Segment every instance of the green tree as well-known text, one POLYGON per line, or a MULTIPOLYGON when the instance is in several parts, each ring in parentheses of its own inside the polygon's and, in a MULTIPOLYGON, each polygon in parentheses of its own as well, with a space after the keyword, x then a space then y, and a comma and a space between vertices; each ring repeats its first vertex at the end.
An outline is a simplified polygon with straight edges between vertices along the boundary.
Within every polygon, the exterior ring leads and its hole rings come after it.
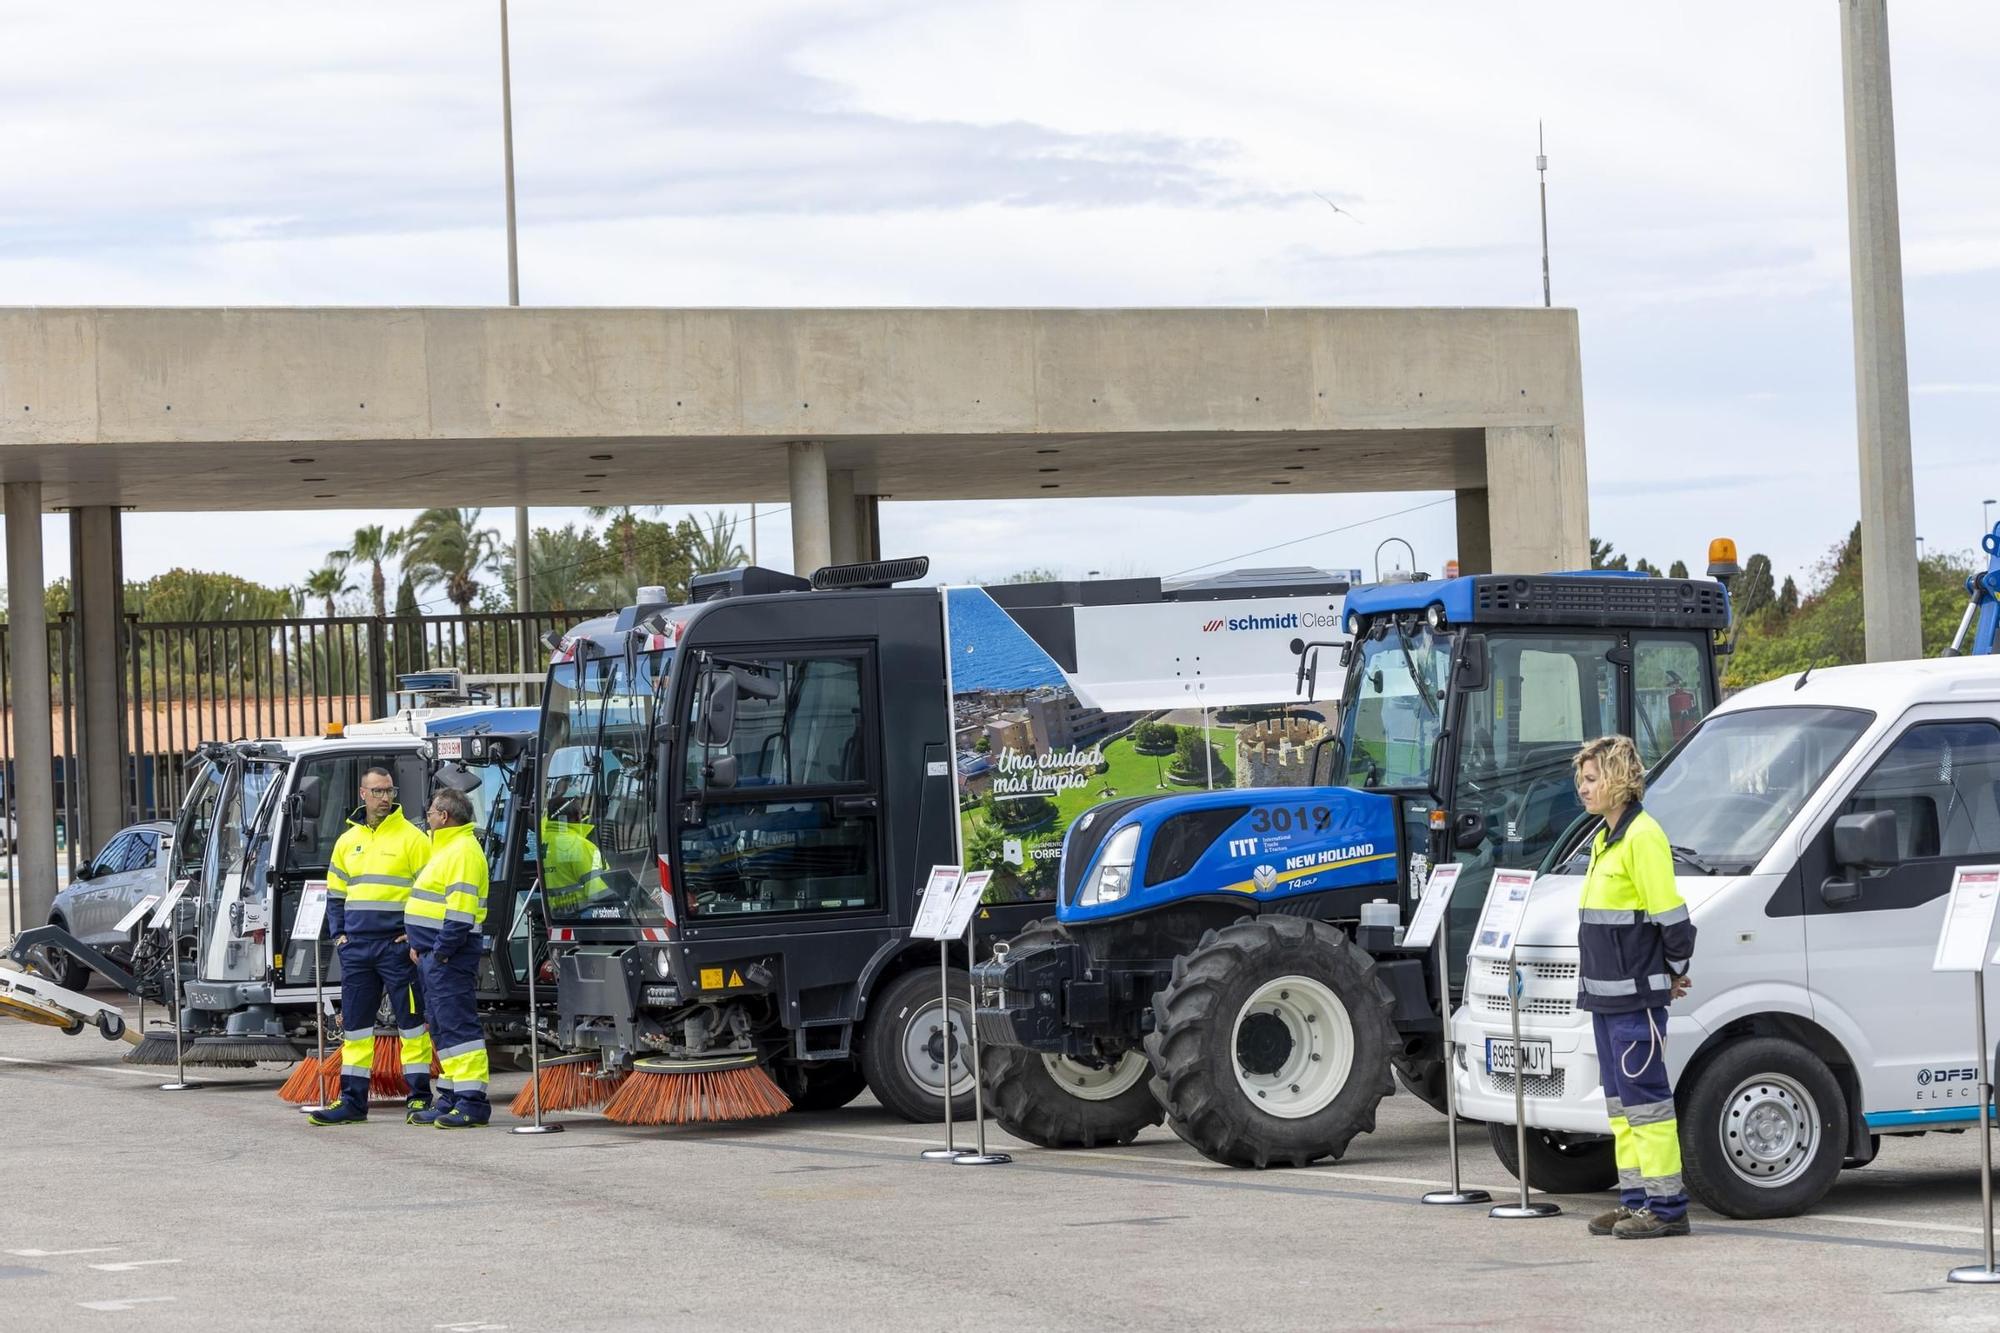
POLYGON ((1670 564, 1667 574, 1668 578, 1678 580, 1687 579, 1689 575, 1688 567, 1683 560, 1675 560, 1670 564))
POLYGON ((378 618, 386 616, 386 585, 384 562, 395 557, 402 549, 406 534, 401 530, 387 530, 381 525, 370 525, 357 529, 349 546, 343 551, 334 552, 332 557, 344 563, 357 562, 368 564, 370 570, 369 589, 373 614, 378 618))
POLYGON ((1737 579, 1733 592, 1734 609, 1737 615, 1746 620, 1759 614, 1775 602, 1776 590, 1771 559, 1763 553, 1753 553, 1745 563, 1742 575, 1737 579))
POLYGON ((176 568, 146 581, 126 584, 126 611, 146 621, 158 623, 194 623, 239 620, 279 619, 294 615, 296 606, 292 590, 267 586, 231 575, 176 568))
POLYGON ((308 597, 323 599, 326 618, 331 619, 337 615, 336 601, 339 597, 357 591, 356 586, 347 579, 348 567, 347 561, 338 559, 344 552, 332 552, 324 565, 310 573, 301 585, 301 592, 308 597))
POLYGON ((641 519, 628 513, 615 519, 606 532, 606 557, 592 572, 597 575, 600 589, 612 605, 623 605, 634 601, 638 586, 659 586, 665 588, 670 601, 686 601, 689 580, 694 571, 688 525, 641 519))
MULTIPOLYGON (((617 506, 591 506, 585 511, 594 520, 608 520, 604 532, 605 544, 616 554, 618 565, 624 576, 622 584, 634 591, 645 582, 640 575, 640 508, 652 513, 658 513, 662 507, 657 505, 640 507, 621 505, 617 506)), ((625 602, 633 601, 633 594, 627 594, 621 599, 625 602)))
POLYGON ((482 509, 432 508, 420 513, 407 532, 404 569, 419 587, 441 586, 447 599, 464 615, 480 593, 479 576, 490 571, 499 547, 499 536, 493 529, 479 527, 482 509))
POLYGON ((1161 721, 1143 721, 1133 726, 1132 733, 1134 747, 1139 753, 1153 755, 1165 754, 1173 751, 1179 738, 1178 729, 1171 724, 1161 721))
POLYGON ((1231 786, 1230 771, 1220 754, 1213 745, 1205 741, 1202 728, 1196 727, 1183 727, 1178 730, 1171 771, 1183 780, 1201 782, 1206 782, 1212 773, 1215 787, 1231 786))
POLYGON ((1798 611, 1800 604, 1800 598, 1796 582, 1792 576, 1787 575, 1780 591, 1776 604, 1776 615, 1782 619, 1788 619, 1798 611))
POLYGON ((737 521, 733 515, 719 510, 710 516, 705 526, 693 520, 683 520, 683 537, 687 540, 692 573, 697 574, 715 573, 742 567, 748 563, 747 553, 736 543, 737 521))
POLYGON ((1635 571, 1650 577, 1661 577, 1661 570, 1643 558, 1639 558, 1634 565, 1635 571))
POLYGON ((1589 537, 1589 556, 1591 569, 1603 569, 1624 570, 1629 568, 1628 558, 1623 554, 1616 553, 1612 544, 1595 537, 1589 537))
MULTIPOLYGON (((570 524, 558 529, 538 528, 531 534, 529 560, 530 606, 543 610, 565 612, 606 607, 616 600, 615 594, 606 587, 607 551, 591 529, 570 524)), ((506 549, 497 565, 502 583, 511 588, 516 577, 512 547, 506 549)))
POLYGON ((414 619, 421 616, 414 583, 411 577, 406 573, 400 579, 394 610, 395 617, 399 619, 414 619))

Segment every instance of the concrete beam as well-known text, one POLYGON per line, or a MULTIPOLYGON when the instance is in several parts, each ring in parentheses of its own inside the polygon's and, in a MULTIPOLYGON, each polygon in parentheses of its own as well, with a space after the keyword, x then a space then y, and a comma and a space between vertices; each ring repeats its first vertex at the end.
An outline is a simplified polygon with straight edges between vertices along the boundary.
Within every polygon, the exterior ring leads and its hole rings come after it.
POLYGON ((827 501, 831 562, 837 564, 854 563, 859 559, 856 523, 854 472, 848 469, 830 469, 827 475, 827 501))
POLYGON ((74 835, 86 853, 93 856, 130 819, 126 787, 125 708, 122 585, 122 537, 119 511, 106 505, 74 509, 70 516, 72 587, 77 640, 75 658, 80 708, 77 714, 82 803, 80 831, 74 835))
POLYGON ((1842 54, 1860 475, 1862 569, 1865 649, 1869 661, 1916 658, 1922 654, 1898 205, 1886 0, 1841 0, 1842 54))
POLYGON ((1483 431, 1495 426, 1582 428, 1582 393, 1575 312, 1543 309, 847 310, 567 310, 501 309, 0 309, 0 480, 41 480, 50 505, 127 504, 165 510, 347 508, 389 488, 412 504, 584 504, 613 493, 635 502, 727 503, 784 499, 788 442, 816 439, 862 493, 933 499, 1264 493, 1281 480, 1295 490, 1461 489, 1485 484, 1483 431))
POLYGON ((1487 501, 1492 572, 1531 573, 1587 568, 1589 535, 1587 474, 1582 430, 1552 427, 1506 427, 1487 430, 1487 501))
POLYGON ((832 562, 830 521, 828 501, 828 473, 823 445, 816 442, 793 442, 788 447, 791 528, 793 539, 793 572, 804 578, 832 562))
POLYGON ((16 824, 15 921, 18 929, 45 923, 56 891, 55 814, 50 670, 44 596, 41 487, 33 482, 9 482, 4 487, 9 615, 9 702, 12 710, 13 812, 16 824))

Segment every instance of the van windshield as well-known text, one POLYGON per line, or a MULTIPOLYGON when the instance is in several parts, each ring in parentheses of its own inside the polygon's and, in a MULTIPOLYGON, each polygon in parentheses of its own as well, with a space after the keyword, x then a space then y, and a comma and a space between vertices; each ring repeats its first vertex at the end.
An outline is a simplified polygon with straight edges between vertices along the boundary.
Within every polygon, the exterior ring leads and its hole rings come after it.
POLYGON ((1643 803, 1676 848, 1691 854, 1680 857, 1682 873, 1708 868, 1723 874, 1750 873, 1841 757, 1874 719, 1864 710, 1820 707, 1774 707, 1725 713, 1710 717, 1650 778, 1643 803))

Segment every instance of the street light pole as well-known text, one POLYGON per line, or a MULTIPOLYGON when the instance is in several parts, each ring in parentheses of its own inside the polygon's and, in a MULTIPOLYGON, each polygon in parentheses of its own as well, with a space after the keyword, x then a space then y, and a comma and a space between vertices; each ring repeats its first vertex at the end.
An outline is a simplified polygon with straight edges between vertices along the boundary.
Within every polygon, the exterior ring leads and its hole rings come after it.
POLYGON ((1993 527, 1991 513, 1993 506, 2000 501, 1993 499, 1987 499, 1982 502, 1982 515, 1983 523, 1982 534, 1991 532, 1993 527))
MULTIPOLYGON (((508 294, 509 308, 520 305, 519 293, 516 206, 511 106, 511 79, 507 0, 500 0, 500 34, 508 294)), ((530 537, 529 511, 527 505, 516 505, 515 512, 515 602, 517 613, 531 610, 530 537)), ((520 627, 521 668, 524 674, 532 670, 531 651, 532 637, 524 620, 520 627)))
POLYGON ((1538 151, 1536 162, 1539 179, 1542 257, 1542 270, 1545 309, 1551 306, 1551 291, 1548 243, 1546 177, 1547 160, 1541 122, 1538 121, 1538 151))

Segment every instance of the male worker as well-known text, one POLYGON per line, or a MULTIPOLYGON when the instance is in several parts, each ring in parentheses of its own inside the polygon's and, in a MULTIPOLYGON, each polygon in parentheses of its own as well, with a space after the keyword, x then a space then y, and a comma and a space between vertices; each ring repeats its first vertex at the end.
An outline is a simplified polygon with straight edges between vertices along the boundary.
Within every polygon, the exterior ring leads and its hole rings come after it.
POLYGON ((416 979, 404 935, 404 908, 414 881, 432 854, 428 837, 401 814, 394 777, 386 767, 368 768, 360 782, 361 803, 334 848, 329 864, 327 920, 337 944, 341 970, 342 1060, 339 1102, 308 1117, 313 1126, 334 1126, 366 1122, 373 1060, 374 1020, 384 991, 388 994, 400 1036, 400 1062, 410 1088, 407 1115, 429 1108, 432 1045, 416 992, 416 979))
POLYGON ((464 793, 442 786, 434 792, 427 816, 432 833, 433 854, 411 890, 404 917, 411 957, 419 967, 442 1068, 437 1101, 431 1108, 411 1113, 410 1122, 450 1129, 484 1126, 490 1119, 488 1058, 476 998, 477 969, 484 951, 481 933, 487 914, 489 866, 472 822, 472 805, 464 793))

